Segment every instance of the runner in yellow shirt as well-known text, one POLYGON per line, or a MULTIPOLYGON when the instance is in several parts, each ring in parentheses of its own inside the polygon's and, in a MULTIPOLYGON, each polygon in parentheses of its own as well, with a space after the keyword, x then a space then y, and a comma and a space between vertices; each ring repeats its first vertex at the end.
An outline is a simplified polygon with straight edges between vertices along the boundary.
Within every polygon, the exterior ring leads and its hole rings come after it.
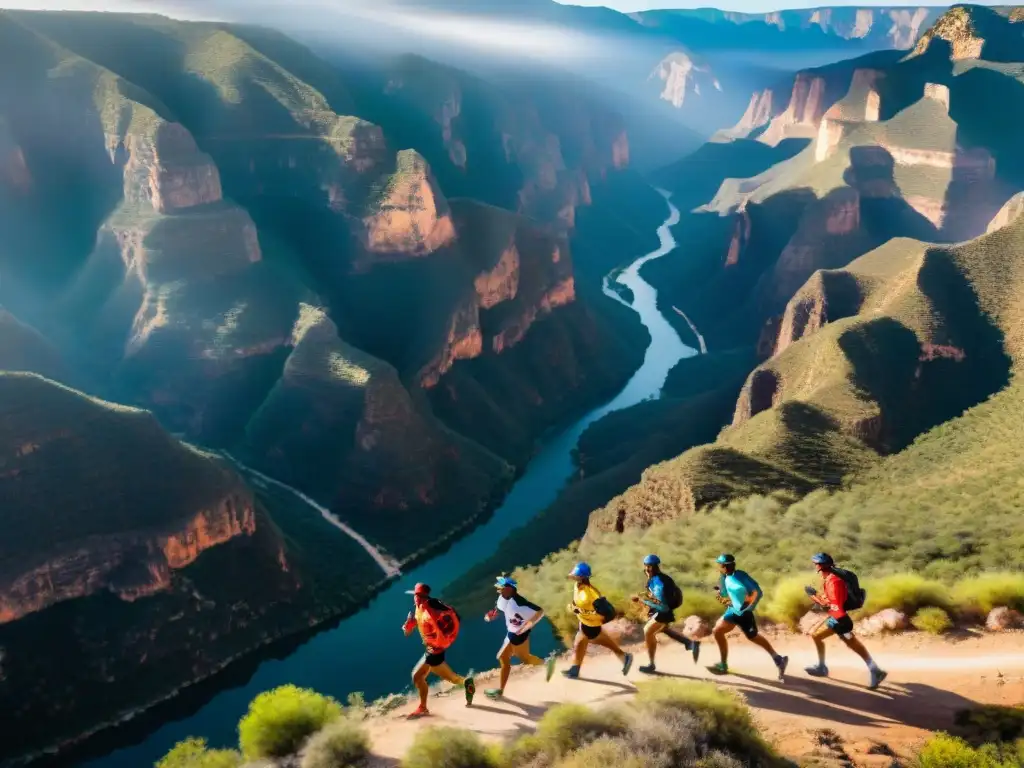
POLYGON ((602 596, 598 589, 590 583, 591 569, 587 563, 579 562, 568 575, 577 582, 573 592, 573 599, 567 608, 578 616, 579 628, 574 641, 574 662, 570 669, 563 671, 563 675, 570 679, 577 679, 589 643, 594 642, 612 651, 623 662, 622 675, 627 675, 632 665, 633 657, 631 653, 625 653, 608 633, 603 631, 604 618, 596 609, 595 604, 602 596))

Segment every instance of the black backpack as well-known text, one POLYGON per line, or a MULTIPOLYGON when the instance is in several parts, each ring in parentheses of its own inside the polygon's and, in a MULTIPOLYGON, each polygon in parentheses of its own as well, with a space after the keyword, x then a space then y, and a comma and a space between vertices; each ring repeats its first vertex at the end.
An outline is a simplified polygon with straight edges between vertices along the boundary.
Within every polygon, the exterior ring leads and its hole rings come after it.
POLYGON ((666 604, 670 610, 675 610, 681 607, 683 603, 683 594, 681 589, 674 581, 671 577, 663 573, 659 573, 658 575, 662 582, 664 588, 663 595, 666 604))
POLYGON ((604 623, 606 623, 614 619, 616 615, 616 612, 614 607, 607 598, 602 595, 595 600, 593 604, 594 609, 601 617, 604 623))
POLYGON ((847 597, 843 607, 844 611, 850 611, 859 609, 864 606, 866 599, 866 591, 860 586, 858 577, 855 573, 849 570, 836 567, 832 567, 832 571, 844 581, 847 587, 847 597))

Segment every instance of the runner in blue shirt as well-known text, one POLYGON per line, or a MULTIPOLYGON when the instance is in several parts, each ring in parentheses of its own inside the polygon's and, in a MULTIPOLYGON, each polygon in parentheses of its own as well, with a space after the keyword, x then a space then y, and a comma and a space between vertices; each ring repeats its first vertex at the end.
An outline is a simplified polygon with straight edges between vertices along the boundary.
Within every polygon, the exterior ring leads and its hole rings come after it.
POLYGON ((646 674, 656 673, 655 658, 657 647, 657 635, 663 634, 680 643, 692 654, 694 662, 698 661, 700 650, 700 642, 689 639, 669 626, 676 621, 674 610, 682 604, 682 594, 672 578, 662 572, 660 558, 654 554, 649 554, 643 562, 646 581, 644 594, 634 596, 633 601, 643 604, 648 610, 649 619, 644 628, 645 643, 650 664, 639 667, 639 671, 646 674))
POLYGON ((708 669, 715 674, 725 674, 729 673, 727 633, 738 626, 749 640, 762 648, 771 655, 778 670, 778 679, 783 682, 788 659, 776 653, 770 642, 758 633, 754 610, 763 596, 763 592, 757 582, 745 572, 737 569, 735 558, 732 554, 722 554, 717 559, 721 575, 718 587, 718 601, 728 608, 716 624, 713 633, 721 653, 721 661, 708 669))

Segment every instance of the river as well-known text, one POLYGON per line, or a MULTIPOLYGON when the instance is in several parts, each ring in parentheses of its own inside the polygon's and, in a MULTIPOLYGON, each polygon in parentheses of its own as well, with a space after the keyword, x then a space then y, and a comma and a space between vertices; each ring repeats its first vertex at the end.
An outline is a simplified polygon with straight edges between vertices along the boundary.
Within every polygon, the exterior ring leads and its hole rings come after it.
MULTIPOLYGON (((666 255, 677 246, 669 228, 679 221, 679 212, 663 191, 670 213, 658 230, 660 248, 636 260, 615 278, 632 291, 633 299, 631 306, 605 283, 605 294, 635 310, 650 333, 651 340, 642 365, 615 398, 592 411, 550 441, 538 452, 492 517, 445 552, 395 580, 363 610, 314 636, 281 659, 264 660, 245 684, 216 693, 190 716, 164 723, 140 742, 81 765, 91 768, 141 768, 152 765, 178 741, 189 736, 206 737, 212 746, 224 747, 237 745, 237 724, 252 699, 262 691, 291 682, 344 700, 350 692, 362 692, 367 701, 408 687, 410 671, 423 651, 418 635, 406 639, 400 628, 411 605, 411 597, 404 592, 420 581, 427 582, 438 592, 476 563, 491 555, 503 538, 553 502, 574 471, 570 453, 587 426, 609 413, 657 396, 669 371, 681 358, 696 355, 698 351, 684 344, 670 323, 656 308, 656 290, 639 277, 639 268, 648 261, 666 255)), ((464 614, 459 640, 447 655, 456 671, 491 669, 496 665, 494 657, 503 638, 504 628, 464 614)), ((544 655, 556 646, 549 623, 543 622, 534 632, 533 649, 544 655)))

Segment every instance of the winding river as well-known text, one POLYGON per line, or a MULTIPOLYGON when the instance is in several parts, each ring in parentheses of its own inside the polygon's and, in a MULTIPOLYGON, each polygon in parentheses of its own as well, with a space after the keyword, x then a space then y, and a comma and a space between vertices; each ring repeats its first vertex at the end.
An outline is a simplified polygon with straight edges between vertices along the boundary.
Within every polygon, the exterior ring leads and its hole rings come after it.
MULTIPOLYGON (((410 670, 423 651, 418 636, 406 638, 399 629, 412 603, 406 591, 419 581, 430 583, 438 591, 465 572, 470 567, 493 553, 503 538, 553 502, 574 471, 570 455, 583 431, 592 423, 609 413, 658 395, 670 368, 681 358, 696 355, 698 351, 685 345, 669 322, 656 309, 656 290, 638 276, 642 264, 667 254, 677 247, 669 228, 679 221, 679 212, 664 193, 670 214, 658 230, 661 247, 635 261, 614 279, 632 291, 632 304, 625 301, 605 282, 604 293, 636 311, 652 337, 642 365, 614 399, 592 411, 552 440, 536 455, 494 515, 444 553, 396 579, 363 610, 304 642, 283 658, 263 660, 246 683, 215 694, 189 716, 166 722, 142 741, 83 764, 92 768, 140 768, 151 765, 178 741, 188 736, 206 736, 212 746, 234 746, 237 742, 236 725, 257 693, 289 682, 344 700, 350 692, 363 692, 367 701, 408 687, 410 670)), ((491 669, 504 629, 464 615, 459 640, 447 656, 456 671, 491 669)), ((534 650, 542 654, 554 649, 555 641, 547 621, 535 630, 534 650)))

